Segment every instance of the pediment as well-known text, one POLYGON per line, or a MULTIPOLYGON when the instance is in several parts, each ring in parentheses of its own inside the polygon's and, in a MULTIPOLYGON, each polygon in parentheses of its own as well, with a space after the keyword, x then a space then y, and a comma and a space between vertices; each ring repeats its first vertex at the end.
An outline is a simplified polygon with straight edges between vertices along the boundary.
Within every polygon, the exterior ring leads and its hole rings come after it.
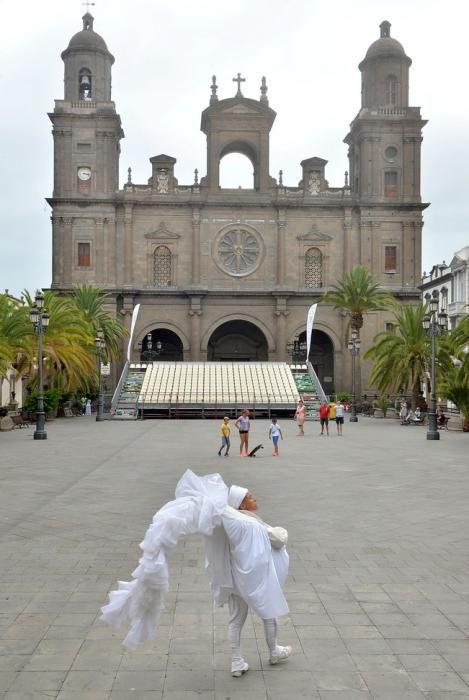
POLYGON ((164 221, 161 221, 157 228, 153 231, 149 232, 144 235, 145 238, 155 240, 164 240, 179 239, 180 235, 173 232, 168 229, 164 221))
POLYGON ((313 224, 308 232, 297 236, 297 240, 308 241, 314 241, 318 242, 319 241, 326 242, 332 240, 332 237, 319 231, 316 225, 317 224, 313 224))

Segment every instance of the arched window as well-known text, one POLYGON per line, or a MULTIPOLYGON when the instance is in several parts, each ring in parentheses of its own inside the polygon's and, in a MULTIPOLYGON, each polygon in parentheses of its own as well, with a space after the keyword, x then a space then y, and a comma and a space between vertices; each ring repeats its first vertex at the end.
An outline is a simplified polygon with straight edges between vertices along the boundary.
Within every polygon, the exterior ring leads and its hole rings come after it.
POLYGON ((317 248, 310 248, 306 251, 305 258, 305 287, 310 288, 321 288, 323 285, 323 263, 321 251, 317 248))
POLYGON ((154 265, 154 286, 160 288, 166 288, 171 286, 172 282, 172 266, 171 251, 167 246, 161 245, 156 248, 153 255, 154 265))
POLYGON ((385 105, 395 105, 397 101, 397 87, 398 83, 397 78, 393 75, 388 75, 385 80, 385 105))
POLYGON ((219 179, 220 188, 237 189, 254 189, 254 180, 253 165, 247 156, 242 154, 233 152, 226 155, 220 160, 219 179))
POLYGON ((92 78, 91 73, 88 69, 84 68, 79 71, 79 99, 87 101, 92 99, 92 78))

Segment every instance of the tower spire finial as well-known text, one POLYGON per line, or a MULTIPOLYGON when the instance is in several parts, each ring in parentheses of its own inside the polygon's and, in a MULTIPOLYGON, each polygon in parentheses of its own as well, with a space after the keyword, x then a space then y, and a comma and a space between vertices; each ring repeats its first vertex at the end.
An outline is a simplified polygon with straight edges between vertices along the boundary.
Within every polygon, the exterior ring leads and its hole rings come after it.
POLYGON ((386 37, 390 37, 390 32, 391 24, 389 21, 385 20, 381 22, 380 27, 380 36, 381 38, 386 37))
POLYGON ((211 89, 212 93, 210 97, 210 104, 217 102, 218 100, 217 92, 218 86, 216 83, 216 77, 214 74, 212 77, 212 82, 211 89))
POLYGON ((268 89, 265 76, 263 76, 261 82, 260 90, 261 92, 260 102, 267 104, 268 104, 267 91, 268 89))
POLYGON ((88 31, 93 30, 93 21, 94 19, 90 12, 90 6, 95 6, 95 2, 91 2, 87 1, 82 3, 82 5, 86 6, 87 10, 85 14, 82 19, 83 19, 83 30, 88 31))

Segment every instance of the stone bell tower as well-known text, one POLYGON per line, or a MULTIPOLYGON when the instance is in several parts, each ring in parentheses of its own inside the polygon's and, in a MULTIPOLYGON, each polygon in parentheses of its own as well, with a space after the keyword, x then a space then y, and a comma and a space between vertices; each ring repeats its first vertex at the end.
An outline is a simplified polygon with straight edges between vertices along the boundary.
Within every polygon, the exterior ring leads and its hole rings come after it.
POLYGON ((266 80, 262 78, 261 96, 259 101, 244 97, 241 91, 241 84, 244 80, 239 73, 237 77, 232 80, 238 84, 237 93, 233 98, 218 100, 216 78, 212 78, 212 93, 209 107, 203 111, 201 121, 201 131, 207 135, 207 176, 201 180, 201 185, 206 185, 210 194, 218 192, 220 188, 219 177, 219 166, 222 158, 231 153, 239 153, 245 155, 253 164, 253 189, 258 192, 269 192, 275 183, 269 175, 269 136, 276 114, 268 105, 266 80))
POLYGON ((68 288, 80 283, 105 283, 103 231, 115 222, 114 201, 118 189, 120 140, 123 136, 120 117, 111 98, 111 69, 114 59, 102 37, 93 30, 93 16, 87 12, 82 19, 84 28, 72 37, 62 56, 64 63, 64 98, 55 101, 55 109, 49 116, 53 125, 54 151, 54 188, 52 198, 48 200, 52 207, 53 239, 53 288, 68 288))

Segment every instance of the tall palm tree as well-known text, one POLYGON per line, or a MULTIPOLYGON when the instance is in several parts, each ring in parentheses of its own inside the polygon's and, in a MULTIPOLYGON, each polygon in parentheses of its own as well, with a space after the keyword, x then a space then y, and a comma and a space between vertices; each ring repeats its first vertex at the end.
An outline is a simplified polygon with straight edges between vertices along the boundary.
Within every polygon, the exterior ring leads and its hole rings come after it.
POLYGON ((350 317, 349 326, 359 334, 364 322, 364 314, 371 311, 383 310, 394 305, 394 299, 390 293, 380 285, 376 279, 364 265, 357 265, 351 272, 347 273, 342 281, 335 285, 322 297, 321 301, 332 302, 333 308, 345 311, 350 317))
POLYGON ((8 369, 14 365, 18 368, 25 358, 31 358, 31 345, 34 335, 32 327, 29 321, 28 312, 19 300, 14 298, 5 293, 0 295, 0 376, 5 377, 8 369))
POLYGON ((105 344, 107 355, 110 361, 117 359, 121 353, 121 339, 127 335, 127 330, 124 324, 118 319, 112 316, 110 309, 107 308, 109 295, 105 293, 99 288, 93 285, 88 285, 84 284, 75 288, 72 297, 73 302, 84 318, 89 325, 90 331, 95 338, 98 331, 102 332, 105 344))
MULTIPOLYGON (((45 296, 45 305, 50 315, 50 321, 43 338, 44 374, 44 383, 50 387, 65 391, 89 390, 97 384, 94 336, 89 325, 82 314, 78 313, 75 305, 69 297, 63 297, 52 291, 46 291, 45 296)), ((29 293, 25 292, 27 311, 34 305, 34 300, 29 293)), ((30 361, 30 371, 34 375, 34 363, 30 361)), ((33 347, 33 354, 36 347, 35 340, 33 347)), ((24 363, 29 359, 25 356, 24 363)))
MULTIPOLYGON (((366 352, 365 358, 375 361, 370 375, 370 383, 377 386, 381 393, 397 392, 400 388, 409 389, 412 393, 412 408, 416 407, 423 382, 426 382, 431 360, 431 341, 423 327, 423 319, 427 312, 424 304, 420 303, 416 306, 403 305, 394 313, 395 323, 392 329, 380 333, 375 337, 373 346, 366 352)), ((449 358, 448 354, 443 348, 439 348, 437 359, 437 370, 447 366, 449 358)))

